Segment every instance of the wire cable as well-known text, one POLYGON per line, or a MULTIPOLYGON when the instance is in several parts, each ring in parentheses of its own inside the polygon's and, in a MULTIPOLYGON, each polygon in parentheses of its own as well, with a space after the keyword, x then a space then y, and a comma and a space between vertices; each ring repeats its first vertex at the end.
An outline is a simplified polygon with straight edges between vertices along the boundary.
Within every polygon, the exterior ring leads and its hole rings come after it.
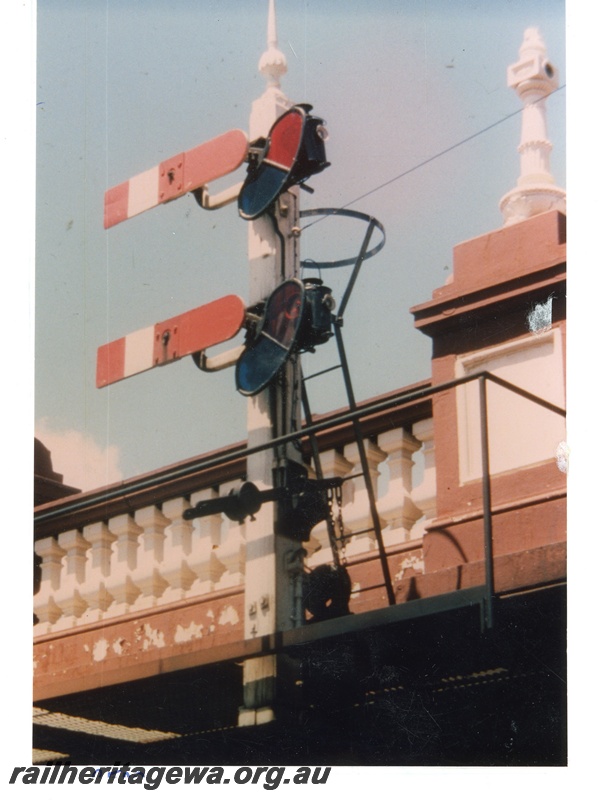
MULTIPOLYGON (((303 226, 302 231, 323 221, 323 219, 351 206, 363 199, 386 187, 404 177, 427 165, 498 126, 510 119, 523 113, 524 107, 509 114, 471 135, 450 146, 373 188, 353 199, 335 210, 331 210, 329 214, 322 216, 318 219, 303 226)), ((542 101, 565 88, 567 84, 563 84, 548 95, 537 100, 534 104, 542 101)))

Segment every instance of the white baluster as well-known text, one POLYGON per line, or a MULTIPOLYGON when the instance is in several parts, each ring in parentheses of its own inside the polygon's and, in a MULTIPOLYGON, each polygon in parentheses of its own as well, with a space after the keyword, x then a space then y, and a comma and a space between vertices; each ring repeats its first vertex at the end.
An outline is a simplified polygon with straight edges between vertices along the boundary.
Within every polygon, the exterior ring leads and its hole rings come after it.
POLYGON ((139 538, 139 548, 136 568, 132 576, 134 582, 141 592, 134 602, 133 610, 154 607, 168 585, 161 573, 165 538, 164 530, 170 522, 156 506, 149 506, 135 511, 135 522, 142 527, 142 532, 139 538))
POLYGON ((412 454, 420 448, 420 442, 405 429, 398 428, 379 435, 378 444, 382 450, 388 454, 387 463, 389 471, 389 483, 387 493, 377 504, 382 526, 388 526, 383 537, 385 545, 390 546, 410 540, 410 532, 415 523, 422 515, 422 511, 416 507, 411 497, 412 485, 412 473, 414 465, 412 454))
POLYGON ((142 532, 142 528, 134 522, 130 515, 125 514, 112 518, 109 522, 109 529, 118 537, 112 546, 112 551, 110 567, 110 574, 106 582, 107 591, 115 598, 113 604, 107 609, 106 616, 117 616, 127 613, 135 600, 140 595, 140 590, 133 581, 132 576, 137 564, 137 553, 139 545, 139 537, 142 532))
POLYGON ((86 562, 85 579, 80 592, 88 607, 82 618, 82 623, 100 620, 113 601, 113 597, 106 588, 106 580, 110 573, 111 550, 112 542, 116 540, 116 536, 110 531, 106 523, 102 522, 97 522, 84 527, 83 532, 84 537, 90 546, 86 562))
MULTIPOLYGON (((350 556, 370 551, 376 547, 376 534, 372 529, 373 525, 367 489, 363 477, 356 477, 354 481, 354 494, 352 502, 345 506, 343 510, 343 519, 346 532, 367 531, 363 534, 356 535, 347 540, 346 554, 350 556)), ((385 458, 385 454, 373 443, 369 440, 365 440, 364 444, 369 472, 373 487, 375 500, 377 496, 377 485, 379 473, 377 467, 385 458)), ((357 443, 355 442, 344 448, 344 455, 353 465, 352 474, 357 475, 362 472, 362 467, 357 443)))
MULTIPOLYGON (((193 587, 193 594, 202 594, 212 591, 222 576, 226 569, 219 557, 219 549, 221 542, 222 515, 218 513, 196 519, 193 537, 193 550, 190 565, 198 579, 193 587)), ((214 488, 206 488, 192 495, 191 501, 194 506, 199 502, 216 498, 218 494, 214 488)))
POLYGON ((423 516, 415 525, 411 533, 412 539, 421 538, 428 522, 436 516, 436 496, 437 492, 436 485, 435 450, 433 419, 429 418, 416 423, 412 426, 413 436, 422 443, 422 451, 424 462, 424 471, 422 481, 412 490, 412 500, 421 511, 423 516))
POLYGON ((162 599, 165 603, 185 598, 196 578, 195 573, 188 563, 192 549, 192 536, 193 526, 191 522, 183 519, 183 513, 190 507, 190 503, 183 497, 177 497, 164 502, 162 506, 162 513, 171 521, 165 532, 164 551, 161 573, 168 586, 165 590, 162 599))
POLYGON ((69 530, 58 535, 58 543, 66 552, 64 560, 64 566, 59 587, 54 596, 55 603, 62 609, 62 617, 54 624, 54 630, 69 628, 75 626, 87 607, 87 604, 81 595, 81 589, 85 579, 86 552, 90 546, 78 530, 69 530))
POLYGON ((34 597, 34 612, 39 619, 34 629, 36 634, 46 633, 50 631, 53 625, 62 615, 62 611, 54 599, 54 593, 59 589, 65 551, 58 544, 55 538, 49 537, 37 541, 34 546, 35 552, 42 560, 41 567, 41 581, 39 590, 34 597))
MULTIPOLYGON (((223 537, 222 543, 218 549, 218 560, 225 566, 225 571, 219 581, 217 589, 243 584, 245 573, 246 548, 245 525, 251 524, 251 520, 242 524, 227 520, 228 524, 223 537)), ((238 488, 239 481, 220 485, 220 496, 226 496, 232 488, 238 488)))

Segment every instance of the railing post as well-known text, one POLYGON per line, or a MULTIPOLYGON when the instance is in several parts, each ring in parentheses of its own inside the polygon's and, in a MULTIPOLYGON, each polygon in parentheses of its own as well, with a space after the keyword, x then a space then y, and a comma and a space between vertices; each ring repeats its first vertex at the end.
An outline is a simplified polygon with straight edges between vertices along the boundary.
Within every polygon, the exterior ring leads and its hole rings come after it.
POLYGON ((411 540, 411 531, 415 523, 422 514, 413 501, 412 492, 413 486, 412 479, 414 464, 412 456, 422 444, 404 428, 395 428, 378 436, 378 446, 387 456, 386 462, 389 470, 389 483, 386 495, 378 501, 377 506, 382 525, 387 525, 388 529, 383 534, 383 539, 386 546, 402 543, 411 540))
POLYGON ((490 630, 493 626, 494 569, 493 556, 491 498, 490 468, 489 449, 486 378, 484 374, 478 377, 479 391, 481 434, 481 444, 482 478, 481 482, 483 510, 485 569, 485 577, 486 595, 482 612, 482 624, 483 630, 490 630))
POLYGON ((110 573, 106 581, 106 589, 115 600, 107 610, 106 615, 112 617, 127 613, 134 602, 141 592, 132 577, 137 565, 137 553, 139 546, 139 537, 142 532, 142 528, 136 524, 129 514, 122 514, 109 519, 109 529, 117 537, 112 546, 110 573))
MULTIPOLYGON (((222 515, 219 513, 195 520, 192 538, 193 545, 189 565, 198 578, 192 590, 196 594, 203 594, 213 591, 225 573, 227 565, 221 561, 221 556, 226 550, 224 546, 224 536, 221 532, 223 525, 222 515)), ((191 506, 199 502, 216 498, 219 494, 214 487, 207 487, 191 495, 191 506)), ((245 541, 240 542, 241 557, 245 557, 245 541)))
POLYGON ((185 598, 197 577, 189 563, 191 554, 192 542, 192 524, 183 518, 184 511, 190 507, 190 502, 183 497, 174 497, 162 503, 162 513, 171 522, 165 530, 164 549, 161 574, 169 585, 162 596, 166 602, 185 598))
POLYGON ((81 594, 85 578, 87 551, 90 545, 81 534, 77 528, 58 534, 58 544, 66 553, 61 577, 60 586, 55 593, 54 600, 63 613, 55 625, 55 629, 61 629, 75 626, 88 606, 81 594))
POLYGON ((60 587, 63 564, 63 558, 66 554, 65 550, 59 546, 54 537, 47 537, 35 542, 35 553, 42 559, 41 568, 41 580, 39 592, 34 596, 34 611, 38 619, 36 632, 47 632, 62 615, 62 611, 53 597, 60 587))
POLYGON ((85 579, 80 591, 81 596, 88 606, 84 613, 82 621, 89 622, 101 620, 114 599, 106 587, 106 581, 110 574, 110 568, 112 544, 116 539, 115 535, 111 533, 106 523, 101 521, 84 526, 83 534, 90 547, 87 553, 85 568, 85 579))
POLYGON ((424 463, 424 468, 421 481, 412 491, 411 495, 413 501, 422 514, 411 530, 411 539, 421 539, 425 532, 427 524, 436 516, 437 497, 434 428, 433 417, 412 424, 412 433, 422 446, 421 452, 424 463))

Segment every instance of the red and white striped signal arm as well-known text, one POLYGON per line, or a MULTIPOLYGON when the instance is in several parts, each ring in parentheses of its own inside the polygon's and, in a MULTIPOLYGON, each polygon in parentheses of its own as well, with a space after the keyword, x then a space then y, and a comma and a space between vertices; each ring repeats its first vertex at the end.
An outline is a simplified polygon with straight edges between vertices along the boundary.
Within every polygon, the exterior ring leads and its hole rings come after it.
POLYGON ((106 229, 147 210, 180 197, 234 171, 246 160, 248 152, 248 139, 245 132, 235 129, 214 138, 192 149, 179 154, 140 174, 110 189, 105 193, 104 214, 104 225, 106 229))
POLYGON ((100 388, 145 371, 177 360, 185 356, 201 352, 208 348, 233 338, 241 329, 245 320, 245 306, 243 300, 235 295, 228 295, 177 316, 127 335, 98 348, 97 355, 96 386, 100 388))

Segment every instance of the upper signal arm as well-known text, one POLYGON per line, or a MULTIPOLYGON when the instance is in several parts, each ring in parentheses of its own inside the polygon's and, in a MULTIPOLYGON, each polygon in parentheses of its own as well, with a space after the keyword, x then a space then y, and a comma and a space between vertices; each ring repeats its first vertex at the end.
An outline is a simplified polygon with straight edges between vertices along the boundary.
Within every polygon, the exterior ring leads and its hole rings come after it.
POLYGON ((110 189, 105 193, 104 214, 104 227, 107 229, 123 221, 163 203, 176 199, 234 171, 246 160, 248 149, 248 137, 243 131, 235 129, 212 139, 196 147, 172 157, 149 169, 110 189))

